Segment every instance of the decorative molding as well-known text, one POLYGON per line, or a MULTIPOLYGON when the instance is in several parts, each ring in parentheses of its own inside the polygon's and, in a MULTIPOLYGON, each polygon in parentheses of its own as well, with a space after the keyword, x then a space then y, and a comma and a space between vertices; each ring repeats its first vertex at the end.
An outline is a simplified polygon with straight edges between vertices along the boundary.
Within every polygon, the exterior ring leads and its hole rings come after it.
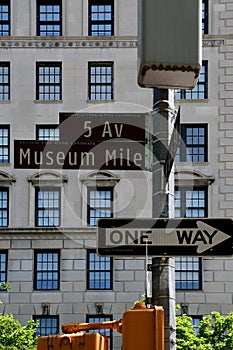
POLYGON ((41 171, 27 178, 28 182, 32 184, 34 186, 40 186, 45 185, 43 186, 54 185, 61 185, 68 182, 68 180, 67 176, 63 175, 53 171, 41 171))
MULTIPOLYGON (((78 48, 137 48, 138 42, 136 35, 131 37, 107 37, 105 38, 101 37, 93 39, 93 37, 32 37, 1 37, 0 44, 0 49, 21 48, 29 49, 34 48, 58 48, 56 49, 63 48, 71 49, 78 48)), ((222 38, 204 38, 202 44, 203 47, 216 47, 225 45, 225 40, 222 38)))
POLYGON ((193 169, 182 169, 184 170, 180 170, 174 171, 175 181, 175 185, 178 186, 184 187, 189 186, 187 187, 198 186, 207 186, 211 185, 215 180, 215 177, 210 175, 205 175, 205 174, 193 169))
POLYGON ((204 39, 202 43, 202 46, 205 47, 215 47, 224 46, 225 44, 225 40, 223 39, 204 39))
POLYGON ((37 239, 41 240, 42 239, 50 240, 60 239, 62 235, 64 239, 72 239, 76 240, 81 239, 88 240, 92 239, 94 240, 96 236, 96 227, 78 226, 80 227, 20 227, 17 228, 13 227, 8 227, 0 228, 0 234, 1 238, 4 237, 4 239, 16 239, 20 240, 31 239, 37 239))
POLYGON ((81 37, 77 38, 69 37, 71 38, 55 37, 54 38, 48 37, 44 38, 38 37, 14 37, 16 38, 8 37, 6 38, 2 37, 0 41, 0 48, 6 48, 4 49, 13 48, 42 48, 66 48, 70 49, 75 48, 137 48, 137 37, 127 38, 116 38, 118 37, 102 39, 104 38, 95 39, 88 37, 81 37))
POLYGON ((94 171, 88 174, 84 177, 80 179, 82 183, 83 183, 87 186, 94 187, 114 187, 120 180, 121 179, 117 176, 108 171, 94 171))
POLYGON ((14 176, 2 171, 0 171, 0 185, 7 184, 7 185, 11 185, 11 184, 16 182, 16 180, 14 176))

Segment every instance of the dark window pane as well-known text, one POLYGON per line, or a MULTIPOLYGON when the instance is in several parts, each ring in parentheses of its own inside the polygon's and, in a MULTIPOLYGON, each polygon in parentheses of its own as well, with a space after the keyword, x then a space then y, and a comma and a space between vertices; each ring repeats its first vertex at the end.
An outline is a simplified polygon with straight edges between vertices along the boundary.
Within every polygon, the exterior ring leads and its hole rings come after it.
POLYGON ((61 63, 37 63, 37 78, 36 95, 36 99, 39 100, 61 100, 62 98, 62 67, 61 63))
POLYGON ((0 227, 7 227, 9 224, 9 193, 8 188, 1 187, 0 190, 0 227))
POLYGON ((44 227, 49 226, 60 226, 60 189, 50 189, 46 188, 42 189, 36 188, 36 226, 44 227))
POLYGON ((9 127, 7 126, 0 126, 0 163, 9 163, 10 159, 9 161, 9 127))
POLYGON ((0 100, 10 100, 10 63, 6 62, 0 62, 0 100))
POLYGON ((88 216, 88 224, 92 226, 96 226, 98 218, 102 218, 107 217, 112 217, 112 213, 113 189, 111 188, 93 188, 95 189, 89 188, 88 191, 88 205, 87 209, 88 213, 87 218, 88 216))
POLYGON ((92 36, 110 36, 114 35, 114 1, 112 0, 99 0, 101 1, 93 0, 89 0, 89 35, 92 36))
POLYGON ((40 125, 41 126, 37 126, 36 131, 36 139, 42 141, 59 141, 60 139, 58 126, 54 125, 48 125, 44 126, 40 125))
POLYGON ((189 189, 181 188, 176 188, 175 193, 175 211, 180 213, 180 215, 176 215, 176 217, 207 217, 208 212, 207 195, 207 189, 205 188, 194 188, 190 190, 189 189))
POLYGON ((200 258, 188 258, 185 257, 181 258, 177 258, 175 259, 176 267, 175 277, 176 289, 178 290, 182 289, 191 290, 199 290, 201 287, 201 262, 200 258))
POLYGON ((202 34, 208 34, 208 0, 202 0, 202 34))
POLYGON ((10 0, 1 0, 0 3, 0 36, 10 36, 10 0))
POLYGON ((36 322, 40 322, 39 323, 38 327, 37 325, 36 336, 47 336, 53 334, 58 334, 59 332, 59 320, 58 316, 34 316, 33 318, 36 322))
POLYGON ((93 63, 89 63, 89 99, 92 100, 112 100, 113 98, 113 64, 111 63, 97 63, 91 62, 93 63))
MULTIPOLYGON (((0 283, 8 282, 7 281, 7 252, 5 251, 0 251, 0 283)), ((5 289, 2 285, 2 287, 0 287, 0 290, 4 290, 5 289)))
POLYGON ((61 36, 62 34, 62 1, 60 0, 37 0, 37 35, 40 36, 61 36))
POLYGON ((39 290, 55 290, 59 289, 59 265, 60 261, 59 256, 59 252, 57 251, 38 252, 40 251, 36 252, 35 253, 35 274, 34 289, 39 290))
POLYGON ((175 161, 190 162, 208 162, 208 129, 206 124, 181 124, 181 136, 182 140, 178 149, 176 156, 175 161))
POLYGON ((189 90, 176 90, 175 97, 175 99, 187 99, 185 100, 192 99, 207 99, 208 97, 208 62, 203 60, 201 70, 198 80, 197 84, 193 89, 189 90))
MULTIPOLYGON (((196 217, 207 217, 208 208, 207 203, 207 188, 194 188, 190 190, 185 188, 177 188, 175 191, 175 211, 176 217, 182 217, 182 216, 191 218, 196 217)), ((184 258, 175 258, 176 266, 176 289, 201 290, 201 258, 184 258)))
POLYGON ((112 289, 112 258, 110 257, 101 257, 94 251, 88 251, 87 254, 88 254, 87 261, 87 289, 92 289, 101 290, 108 289, 106 290, 112 289))

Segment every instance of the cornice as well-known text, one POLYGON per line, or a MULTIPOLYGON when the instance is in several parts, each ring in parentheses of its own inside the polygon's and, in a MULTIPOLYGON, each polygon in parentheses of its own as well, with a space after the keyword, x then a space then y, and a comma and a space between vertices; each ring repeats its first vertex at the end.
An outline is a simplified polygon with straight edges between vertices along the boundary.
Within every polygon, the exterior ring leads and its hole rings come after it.
MULTIPOLYGON (((57 49, 64 48, 70 49, 79 48, 137 48, 138 44, 138 40, 137 36, 101 37, 88 37, 84 36, 76 37, 30 37, 10 36, 12 37, 0 37, 0 48, 4 49, 17 48, 23 48, 27 49, 38 48, 38 49, 53 48, 57 49)), ((225 43, 225 37, 221 36, 203 35, 202 47, 214 47, 223 46, 225 43)))
POLYGON ((223 39, 206 39, 204 40, 203 41, 202 46, 205 47, 215 47, 224 46, 225 44, 225 40, 223 39))
POLYGON ((0 42, 0 48, 37 48, 58 48, 56 49, 63 48, 71 49, 78 48, 133 48, 137 47, 137 37, 131 36, 133 37, 105 37, 107 38, 100 37, 96 38, 90 37, 1 37, 0 42))
POLYGON ((224 46, 226 40, 229 35, 216 35, 204 34, 202 40, 202 46, 205 47, 215 47, 224 46))
POLYGON ((25 227, 8 227, 0 228, 0 242, 4 236, 9 234, 11 238, 13 234, 18 235, 22 235, 20 234, 26 235, 26 234, 33 237, 36 237, 36 235, 51 235, 51 237, 54 237, 54 235, 66 235, 67 237, 70 235, 88 235, 87 237, 91 238, 90 234, 91 235, 95 235, 97 230, 96 227, 90 227, 80 226, 78 227, 25 227))

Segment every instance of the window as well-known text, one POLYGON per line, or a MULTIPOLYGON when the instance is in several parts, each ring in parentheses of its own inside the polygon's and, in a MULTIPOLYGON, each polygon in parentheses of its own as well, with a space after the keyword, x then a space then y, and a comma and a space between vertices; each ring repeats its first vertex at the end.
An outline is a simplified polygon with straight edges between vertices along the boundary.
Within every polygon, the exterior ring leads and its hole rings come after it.
POLYGON ((0 62, 0 100, 10 100, 10 63, 8 62, 0 62))
POLYGON ((89 36, 113 36, 114 34, 114 4, 113 0, 89 0, 89 36))
POLYGON ((89 64, 89 100, 113 100, 113 63, 109 62, 103 62, 99 63, 91 62, 89 64))
POLYGON ((61 36, 62 34, 62 0, 38 0, 37 3, 37 36, 61 36))
MULTIPOLYGON (((0 251, 0 283, 7 282, 7 252, 5 251, 0 251)), ((0 290, 4 290, 6 289, 2 286, 1 288, 0 286, 0 290)))
POLYGON ((199 328, 201 319, 201 315, 200 317, 194 316, 191 315, 192 320, 191 321, 192 324, 194 328, 196 334, 199 335, 199 328))
POLYGON ((0 3, 0 36, 10 36, 10 0, 1 0, 0 3))
POLYGON ((179 162, 208 162, 208 147, 207 142, 208 138, 207 131, 207 124, 182 124, 181 127, 181 135, 182 141, 178 148, 175 160, 179 162))
POLYGON ((59 141, 60 138, 59 133, 59 129, 57 125, 47 125, 43 126, 41 125, 36 127, 36 139, 42 141, 59 141))
POLYGON ((208 0, 202 0, 202 34, 208 34, 208 0))
POLYGON ((108 290, 112 289, 113 282, 112 281, 113 276, 112 273, 113 266, 113 262, 111 257, 102 257, 97 254, 95 250, 91 250, 87 251, 87 289, 90 290, 90 289, 95 290, 108 290))
POLYGON ((0 164, 3 163, 9 163, 9 147, 10 143, 9 136, 9 126, 0 126, 0 164))
MULTIPOLYGON (((104 315, 87 315, 86 318, 86 322, 88 323, 103 322, 112 321, 112 315, 106 315, 102 314, 104 315)), ((110 329, 102 329, 98 330, 89 330, 89 332, 97 332, 101 334, 102 335, 106 336, 108 339, 109 349, 112 349, 112 330, 110 329)))
POLYGON ((88 212, 87 214, 88 224, 92 226, 96 226, 98 218, 107 218, 112 217, 113 209, 112 210, 113 193, 113 189, 104 187, 105 188, 88 188, 88 209, 87 207, 88 212))
POLYGON ((44 187, 46 188, 41 188, 35 187, 36 193, 36 206, 35 210, 36 220, 36 226, 39 227, 54 227, 60 226, 60 189, 55 187, 53 188, 44 187))
POLYGON ((198 80, 197 85, 192 89, 188 90, 176 90, 175 99, 184 99, 188 100, 195 99, 207 99, 208 97, 208 62, 203 60, 201 70, 198 80))
MULTIPOLYGON (((193 188, 193 189, 181 188, 175 189, 175 217, 185 217, 189 218, 200 217, 207 217, 208 212, 207 197, 207 188, 193 188)), ((200 290, 202 287, 202 282, 201 271, 202 271, 200 258, 187 258, 175 258, 176 268, 175 276, 176 284, 176 289, 183 289, 200 290)))
POLYGON ((37 322, 39 322, 39 324, 37 327, 36 332, 36 336, 47 336, 53 334, 58 334, 59 332, 59 316, 51 316, 43 315, 41 316, 34 316, 33 319, 37 322))
POLYGON ((207 200, 207 188, 196 188, 194 187, 193 189, 179 188, 175 190, 175 217, 198 218, 203 217, 207 217, 208 215, 207 200))
POLYGON ((59 281, 60 275, 59 277, 60 265, 60 256, 59 251, 55 250, 45 250, 41 251, 35 251, 35 267, 34 290, 59 290, 59 281))
POLYGON ((175 261, 175 281, 176 289, 179 290, 185 290, 183 289, 192 290, 197 290, 201 289, 201 259, 197 257, 188 258, 182 257, 180 258, 176 258, 175 261))
POLYGON ((37 72, 36 95, 36 100, 40 100, 44 101, 51 100, 61 100, 62 98, 62 67, 61 63, 51 62, 52 63, 46 62, 39 62, 41 63, 37 63, 37 72))
POLYGON ((4 187, 0 187, 0 227, 8 227, 9 223, 9 193, 8 188, 4 187))

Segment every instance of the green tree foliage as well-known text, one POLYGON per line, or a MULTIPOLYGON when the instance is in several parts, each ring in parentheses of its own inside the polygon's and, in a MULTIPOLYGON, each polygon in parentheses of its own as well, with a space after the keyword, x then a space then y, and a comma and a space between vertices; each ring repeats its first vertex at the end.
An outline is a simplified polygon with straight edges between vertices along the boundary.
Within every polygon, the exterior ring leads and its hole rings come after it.
POLYGON ((176 338, 177 346, 177 350, 233 350, 233 312, 232 312, 225 316, 220 315, 220 313, 216 312, 212 312, 211 315, 204 317, 200 322, 199 330, 199 334, 196 334, 194 328, 192 324, 192 318, 186 315, 178 316, 176 318, 176 327, 177 333, 176 338))
POLYGON ((0 350, 36 350, 36 345, 37 341, 35 336, 36 324, 33 320, 29 320, 25 326, 22 326, 19 321, 14 319, 13 315, 4 314, 6 315, 0 314, 0 350))
MULTIPOLYGON (((37 339, 35 335, 37 324, 33 320, 29 320, 25 326, 21 325, 19 321, 15 320, 13 315, 5 314, 0 314, 0 350, 36 350, 37 346, 37 339)), ((0 288, 4 288, 6 290, 10 289, 9 285, 5 283, 0 284, 0 288)))
POLYGON ((208 343, 208 342, 205 343, 204 339, 203 339, 197 335, 194 328, 192 324, 192 318, 184 314, 184 315, 176 317, 176 349, 179 350, 212 350, 212 349, 208 343))
POLYGON ((200 324, 200 337, 208 341, 211 346, 211 349, 218 350, 233 350, 233 311, 225 316, 221 316, 219 312, 212 312, 210 316, 204 317, 200 324))

